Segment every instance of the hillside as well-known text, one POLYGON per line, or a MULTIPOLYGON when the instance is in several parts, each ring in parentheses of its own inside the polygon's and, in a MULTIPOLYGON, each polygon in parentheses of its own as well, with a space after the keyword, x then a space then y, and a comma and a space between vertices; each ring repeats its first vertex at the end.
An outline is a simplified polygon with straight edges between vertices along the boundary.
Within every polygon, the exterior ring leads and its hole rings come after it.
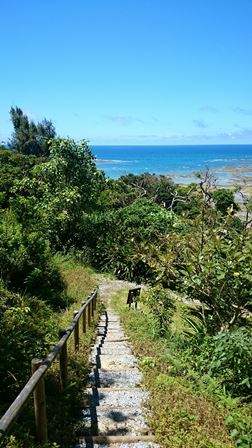
MULTIPOLYGON (((71 139, 53 138, 48 142, 48 152, 28 155, 13 149, 0 149, 0 256, 1 344, 0 391, 2 412, 7 408, 29 376, 31 358, 44 356, 57 339, 57 328, 72 317, 72 312, 97 283, 104 284, 104 272, 119 279, 144 284, 148 287, 141 298, 139 311, 128 311, 124 304, 126 291, 121 291, 111 299, 120 316, 133 345, 152 397, 150 407, 152 414, 150 424, 158 442, 165 447, 232 447, 247 448, 251 446, 251 358, 252 266, 251 199, 247 196, 243 204, 245 212, 241 221, 236 214, 238 207, 232 190, 216 189, 210 173, 199 173, 199 183, 186 186, 175 185, 168 177, 148 174, 123 176, 117 180, 108 179, 97 169, 93 155, 86 141, 78 143, 71 139), (184 304, 175 297, 185 297, 184 304)), ((83 344, 83 357, 71 361, 75 366, 69 393, 63 398, 76 419, 78 414, 80 393, 87 376, 88 351, 95 331, 93 330, 83 344)), ((17 432, 18 441, 9 443, 9 448, 31 445, 30 434, 17 432)), ((62 447, 69 445, 70 439, 57 435, 55 420, 52 424, 51 442, 59 441, 62 447)), ((66 410, 65 418, 69 425, 73 421, 66 410)), ((55 379, 52 372, 51 387, 53 392, 55 379)))

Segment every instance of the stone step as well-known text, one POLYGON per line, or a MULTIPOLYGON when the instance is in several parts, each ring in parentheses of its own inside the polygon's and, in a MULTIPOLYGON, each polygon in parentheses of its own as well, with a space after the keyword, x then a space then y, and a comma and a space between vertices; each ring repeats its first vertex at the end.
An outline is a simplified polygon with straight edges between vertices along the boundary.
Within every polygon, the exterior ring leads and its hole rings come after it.
POLYGON ((103 347, 103 345, 98 345, 98 346, 93 348, 93 349, 90 353, 90 357, 94 358, 97 356, 110 356, 113 358, 123 356, 133 356, 132 353, 132 351, 128 348, 123 349, 125 350, 120 350, 116 348, 115 349, 110 347, 103 347))
POLYGON ((109 356, 115 357, 116 356, 131 355, 132 357, 132 350, 131 352, 130 348, 126 348, 122 349, 117 347, 108 347, 101 345, 98 346, 93 348, 93 349, 91 352, 91 356, 94 357, 98 355, 109 356))
POLYGON ((128 368, 131 367, 133 368, 137 366, 137 362, 135 357, 132 355, 120 355, 112 357, 112 355, 100 355, 92 357, 94 358, 90 361, 92 361, 95 366, 96 364, 98 368, 101 368, 113 370, 123 370, 128 368))
POLYGON ((113 333, 117 332, 124 333, 122 328, 121 326, 115 327, 105 326, 101 326, 103 327, 98 327, 98 333, 99 331, 101 332, 105 330, 106 330, 108 334, 109 332, 113 333))
POLYGON ((124 343, 120 341, 116 342, 117 341, 110 341, 105 338, 105 340, 103 342, 104 347, 105 345, 113 347, 121 347, 126 346, 131 348, 131 346, 128 340, 128 338, 124 337, 124 339, 127 339, 127 341, 124 341, 124 343))
POLYGON ((95 370, 90 374, 89 379, 91 384, 96 386, 105 388, 106 387, 137 387, 141 383, 142 379, 142 375, 137 368, 133 368, 121 371, 100 369, 99 371, 95 370))
POLYGON ((141 408, 148 397, 148 393, 138 388, 127 388, 123 389, 103 388, 96 389, 95 387, 91 389, 87 389, 83 399, 85 403, 89 402, 90 407, 93 406, 101 406, 122 407, 124 408, 129 407, 136 407, 141 408))
POLYGON ((121 328, 122 326, 120 322, 118 321, 109 321, 103 320, 105 321, 99 321, 98 326, 98 327, 102 327, 107 326, 111 328, 116 328, 120 327, 121 328))
POLYGON ((100 327, 97 327, 97 334, 103 333, 102 334, 106 333, 107 334, 112 333, 112 334, 116 332, 121 332, 122 334, 123 330, 122 327, 118 326, 119 327, 102 326, 98 326, 100 327))
POLYGON ((100 343, 100 342, 94 345, 92 351, 99 348, 100 349, 111 350, 120 351, 120 349, 123 353, 126 350, 132 351, 131 347, 130 346, 127 342, 111 342, 104 340, 104 341, 100 343))
POLYGON ((131 351, 130 347, 124 347, 122 348, 121 346, 109 347, 105 347, 107 346, 103 344, 100 348, 100 350, 99 350, 101 355, 114 355, 116 356, 121 354, 122 355, 132 355, 132 349, 131 351))
POLYGON ((127 341, 129 340, 125 335, 123 332, 121 334, 115 333, 110 333, 106 335, 106 342, 118 342, 127 341))
POLYGON ((116 335, 110 334, 105 336, 103 335, 98 335, 96 339, 96 343, 99 343, 104 342, 104 338, 106 338, 106 342, 124 342, 129 340, 129 338, 124 335, 119 337, 116 335))
POLYGON ((160 448, 154 441, 153 436, 149 435, 147 436, 97 436, 82 438, 79 439, 79 444, 74 448, 135 448, 160 448))
POLYGON ((99 406, 94 408, 86 409, 83 412, 82 425, 79 425, 78 432, 80 434, 87 435, 91 435, 95 427, 95 429, 99 435, 105 435, 110 436, 121 435, 136 436, 149 434, 149 429, 145 421, 140 409, 131 407, 131 408, 120 408, 102 407, 99 406))
POLYGON ((101 316, 100 321, 108 321, 106 320, 111 321, 120 322, 120 320, 119 316, 112 313, 107 313, 107 315, 105 315, 105 314, 101 316))
POLYGON ((97 337, 90 354, 90 359, 94 366, 93 370, 89 375, 89 385, 85 392, 83 399, 84 408, 82 412, 82 420, 78 426, 79 444, 75 448, 160 448, 154 441, 144 417, 144 403, 150 395, 139 387, 143 377, 137 366, 137 362, 119 319, 117 315, 110 311, 106 315, 103 315, 99 323, 97 337))
POLYGON ((111 314, 103 315, 105 314, 101 315, 99 323, 100 321, 104 322, 102 321, 120 322, 120 320, 119 316, 118 316, 111 314))
POLYGON ((102 330, 98 330, 97 335, 98 336, 104 336, 102 335, 106 334, 106 339, 109 336, 116 336, 120 338, 125 336, 125 335, 121 328, 120 330, 107 330, 109 331, 102 330))
POLYGON ((117 317, 113 316, 109 316, 106 318, 105 316, 101 318, 99 322, 103 323, 104 322, 118 323, 119 322, 120 324, 120 319, 117 317))
POLYGON ((122 325, 119 319, 117 320, 110 320, 106 321, 108 325, 109 326, 113 327, 122 326, 122 325))
POLYGON ((134 356, 131 351, 131 354, 125 353, 119 353, 117 350, 114 354, 110 354, 102 353, 103 346, 102 348, 101 346, 101 353, 98 353, 99 358, 100 356, 101 361, 104 359, 106 361, 110 359, 113 362, 118 362, 118 363, 123 362, 130 363, 137 363, 137 360, 135 356, 134 356))

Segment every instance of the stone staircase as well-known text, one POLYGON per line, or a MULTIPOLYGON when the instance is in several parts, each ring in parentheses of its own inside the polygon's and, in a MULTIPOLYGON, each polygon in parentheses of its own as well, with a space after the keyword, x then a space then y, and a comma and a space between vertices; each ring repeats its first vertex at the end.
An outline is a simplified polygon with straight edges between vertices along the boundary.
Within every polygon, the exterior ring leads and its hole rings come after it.
POLYGON ((96 342, 91 353, 91 361, 93 369, 90 375, 90 383, 85 392, 84 405, 79 433, 79 440, 75 448, 112 448, 135 448, 159 448, 155 442, 145 419, 146 411, 143 406, 149 394, 141 388, 142 376, 138 368, 136 359, 132 353, 131 348, 120 323, 119 316, 109 309, 102 316, 98 326, 98 332, 96 342))

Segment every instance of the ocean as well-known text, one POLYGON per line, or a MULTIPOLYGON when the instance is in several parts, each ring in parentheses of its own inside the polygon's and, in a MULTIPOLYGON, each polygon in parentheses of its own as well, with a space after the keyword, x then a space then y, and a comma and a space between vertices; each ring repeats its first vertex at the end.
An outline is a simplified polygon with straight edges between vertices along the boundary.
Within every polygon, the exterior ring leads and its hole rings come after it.
POLYGON ((204 171, 208 168, 214 173, 218 185, 230 185, 242 183, 245 178, 248 186, 252 186, 252 145, 210 145, 156 146, 99 146, 91 145, 92 150, 97 160, 97 167, 103 170, 107 176, 116 179, 123 175, 130 173, 139 174, 146 172, 171 176, 176 183, 187 184, 196 180, 194 173, 200 171, 204 171))

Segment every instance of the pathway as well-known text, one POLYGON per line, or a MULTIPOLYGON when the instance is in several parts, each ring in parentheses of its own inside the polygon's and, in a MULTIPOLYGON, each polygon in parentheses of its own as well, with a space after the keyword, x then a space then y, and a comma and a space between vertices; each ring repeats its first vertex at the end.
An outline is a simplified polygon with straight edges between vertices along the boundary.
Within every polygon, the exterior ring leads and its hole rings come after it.
POLYGON ((143 407, 145 401, 148 397, 148 393, 141 388, 142 375, 138 368, 136 359, 132 352, 129 342, 120 323, 119 316, 112 311, 109 302, 112 293, 123 287, 130 287, 126 282, 108 281, 101 289, 101 297, 106 304, 106 310, 101 317, 98 327, 97 339, 91 353, 92 371, 90 375, 90 384, 85 392, 84 407, 82 411, 82 430, 77 448, 134 448, 144 448, 148 447, 159 448, 153 441, 153 437, 144 417, 147 411, 143 407))

